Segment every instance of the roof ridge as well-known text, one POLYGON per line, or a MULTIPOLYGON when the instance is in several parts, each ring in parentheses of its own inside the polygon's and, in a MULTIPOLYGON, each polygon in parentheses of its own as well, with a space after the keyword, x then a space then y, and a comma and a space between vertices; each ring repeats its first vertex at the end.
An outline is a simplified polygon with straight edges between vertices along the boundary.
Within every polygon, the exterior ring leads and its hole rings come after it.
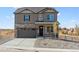
POLYGON ((54 9, 55 8, 49 7, 20 7, 22 8, 18 8, 14 13, 19 13, 24 10, 27 9, 35 13, 37 13, 45 9, 51 9, 58 13, 59 12, 54 9))

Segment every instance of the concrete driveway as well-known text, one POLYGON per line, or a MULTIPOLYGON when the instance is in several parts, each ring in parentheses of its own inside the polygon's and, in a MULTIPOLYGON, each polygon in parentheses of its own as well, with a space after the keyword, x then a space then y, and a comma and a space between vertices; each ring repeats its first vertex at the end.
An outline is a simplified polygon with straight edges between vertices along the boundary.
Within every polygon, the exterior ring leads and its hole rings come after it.
POLYGON ((3 44, 1 45, 3 46, 10 47, 14 48, 12 47, 20 47, 23 48, 21 47, 33 48, 34 44, 36 40, 35 38, 26 38, 28 39, 21 38, 23 39, 20 38, 18 39, 14 39, 3 44))
POLYGON ((4 39, 0 38, 0 45, 9 41, 14 39, 15 38, 10 38, 4 39))

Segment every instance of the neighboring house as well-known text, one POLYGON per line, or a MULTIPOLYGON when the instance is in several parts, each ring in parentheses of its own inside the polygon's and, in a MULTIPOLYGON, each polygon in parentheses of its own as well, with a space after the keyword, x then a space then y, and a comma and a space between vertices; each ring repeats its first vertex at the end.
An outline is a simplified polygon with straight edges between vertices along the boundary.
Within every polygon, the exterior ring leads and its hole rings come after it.
POLYGON ((22 8, 18 8, 14 13, 15 14, 15 28, 17 31, 16 31, 16 36, 17 38, 34 38, 34 37, 55 37, 56 34, 56 37, 58 37, 58 23, 57 26, 56 26, 57 28, 56 28, 53 26, 54 22, 57 22, 57 14, 58 14, 58 11, 55 10, 54 8, 51 8, 51 7, 22 7, 22 8), (55 30, 57 30, 57 31, 56 31, 57 33, 55 33, 55 30), (54 30, 54 28, 56 29, 54 30))

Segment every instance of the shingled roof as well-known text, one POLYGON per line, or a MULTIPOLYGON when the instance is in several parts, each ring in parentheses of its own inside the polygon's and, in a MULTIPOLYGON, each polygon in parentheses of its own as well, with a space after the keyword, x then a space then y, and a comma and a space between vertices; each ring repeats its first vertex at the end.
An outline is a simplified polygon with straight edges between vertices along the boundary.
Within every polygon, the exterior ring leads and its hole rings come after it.
POLYGON ((23 8, 19 8, 13 13, 20 13, 22 11, 27 9, 35 13, 36 13, 44 9, 48 9, 46 8, 51 9, 58 13, 59 12, 54 9, 55 8, 49 7, 21 7, 23 8))

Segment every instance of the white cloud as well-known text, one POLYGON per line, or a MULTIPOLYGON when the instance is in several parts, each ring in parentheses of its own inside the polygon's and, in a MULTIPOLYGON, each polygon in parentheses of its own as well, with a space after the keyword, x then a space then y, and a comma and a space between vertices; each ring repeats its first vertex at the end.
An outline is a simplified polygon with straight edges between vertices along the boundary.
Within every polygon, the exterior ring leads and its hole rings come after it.
POLYGON ((14 15, 9 15, 4 17, 8 18, 6 19, 14 19, 14 15))
POLYGON ((76 20, 71 20, 71 22, 76 22, 76 20))
POLYGON ((61 13, 58 13, 58 17, 60 14, 61 13))
POLYGON ((19 7, 12 7, 15 9, 21 8, 19 7))

